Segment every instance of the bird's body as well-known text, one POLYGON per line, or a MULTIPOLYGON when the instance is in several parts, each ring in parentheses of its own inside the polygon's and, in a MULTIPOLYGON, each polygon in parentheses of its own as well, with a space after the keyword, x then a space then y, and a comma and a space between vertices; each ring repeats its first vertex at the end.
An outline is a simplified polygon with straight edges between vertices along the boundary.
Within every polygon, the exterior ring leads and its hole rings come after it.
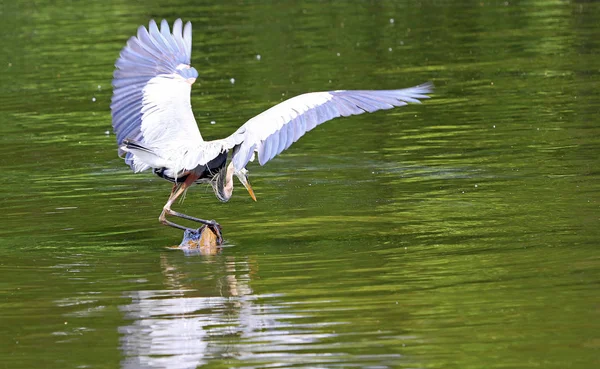
POLYGON ((131 37, 117 59, 113 82, 114 90, 111 106, 113 126, 119 146, 119 153, 136 173, 151 168, 155 174, 174 183, 173 190, 159 218, 162 223, 178 228, 187 229, 166 219, 166 215, 172 215, 219 228, 217 223, 196 218, 170 210, 172 203, 193 183, 210 183, 220 201, 228 201, 232 194, 234 174, 256 200, 248 180, 246 166, 255 157, 262 166, 319 124, 337 117, 354 115, 416 103, 433 89, 430 83, 399 90, 368 90, 316 92, 304 94, 288 99, 250 119, 230 136, 220 140, 204 141, 197 126, 190 104, 191 87, 198 76, 197 70, 190 66, 191 52, 191 23, 184 25, 179 19, 174 22, 172 32, 164 19, 160 28, 151 20, 148 29, 139 26, 137 37, 131 37))

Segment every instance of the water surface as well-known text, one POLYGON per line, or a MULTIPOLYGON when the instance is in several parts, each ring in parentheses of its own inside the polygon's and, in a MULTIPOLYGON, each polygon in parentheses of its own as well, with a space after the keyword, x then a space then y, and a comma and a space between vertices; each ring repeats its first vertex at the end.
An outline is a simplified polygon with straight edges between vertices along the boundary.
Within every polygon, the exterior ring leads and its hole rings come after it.
POLYGON ((0 368, 368 367, 375 368, 595 368, 599 363, 599 161, 600 5, 586 2, 533 1, 464 3, 384 1, 347 4, 312 1, 277 4, 182 2, 109 2, 66 5, 39 1, 0 4, 2 51, 0 58, 0 157, 3 179, 0 191, 4 212, 0 243, 0 368), (318 127, 265 167, 250 165, 251 180, 259 201, 254 203, 240 186, 228 204, 221 204, 205 186, 192 189, 177 210, 221 221, 227 245, 220 255, 204 257, 167 249, 181 240, 180 232, 158 225, 157 218, 171 185, 148 173, 133 175, 117 155, 109 112, 113 63, 128 37, 151 18, 173 20, 179 16, 194 23, 192 62, 201 74, 192 91, 192 105, 205 139, 226 136, 249 118, 283 99, 308 91, 335 89, 382 89, 408 87, 430 80, 437 84, 433 98, 421 105, 337 120, 318 127))

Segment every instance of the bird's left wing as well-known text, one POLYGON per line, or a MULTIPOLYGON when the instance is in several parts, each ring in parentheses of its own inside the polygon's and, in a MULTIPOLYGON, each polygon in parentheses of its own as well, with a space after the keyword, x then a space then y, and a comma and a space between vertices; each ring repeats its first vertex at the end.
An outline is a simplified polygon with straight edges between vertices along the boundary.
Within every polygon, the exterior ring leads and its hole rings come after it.
POLYGON ((242 170, 251 159, 253 154, 257 152, 259 164, 263 165, 288 147, 306 133, 322 123, 337 117, 354 115, 406 105, 408 103, 420 103, 419 99, 426 99, 433 88, 433 84, 426 83, 414 87, 397 90, 349 90, 307 93, 294 97, 283 102, 250 119, 233 134, 222 141, 223 148, 234 148, 233 163, 236 171, 242 170))
MULTIPOLYGON (((141 143, 159 157, 166 159, 179 148, 198 144, 202 139, 192 112, 190 101, 191 85, 199 74, 190 66, 192 34, 191 23, 187 22, 183 28, 183 22, 179 19, 174 22, 172 33, 167 22, 163 20, 159 29, 154 21, 150 21, 148 29, 142 26, 138 28, 137 36, 131 37, 121 52, 116 62, 113 83, 114 90, 111 105, 113 127, 119 146, 119 156, 126 154, 121 145, 126 139, 141 143)), ((126 162, 136 171, 147 169, 150 165, 128 151, 125 158, 126 162)))

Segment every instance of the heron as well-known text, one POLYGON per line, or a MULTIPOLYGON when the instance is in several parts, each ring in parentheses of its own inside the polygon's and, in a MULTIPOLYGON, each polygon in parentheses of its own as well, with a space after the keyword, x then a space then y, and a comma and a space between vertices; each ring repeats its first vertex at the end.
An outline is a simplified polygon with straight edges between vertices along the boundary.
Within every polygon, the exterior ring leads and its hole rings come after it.
POLYGON ((429 82, 409 88, 393 90, 341 90, 305 93, 286 100, 251 118, 226 138, 206 141, 202 137, 191 107, 191 88, 199 75, 197 70, 191 66, 192 26, 189 21, 184 25, 181 19, 177 19, 170 28, 167 20, 162 20, 159 27, 153 19, 147 28, 140 25, 135 36, 130 37, 116 61, 112 84, 113 92, 111 103, 112 126, 117 140, 119 154, 135 173, 151 169, 158 176, 173 183, 171 193, 158 218, 162 224, 187 231, 193 230, 169 220, 167 216, 189 220, 209 227, 221 238, 221 227, 216 221, 201 219, 172 210, 173 203, 193 184, 210 183, 217 198, 226 203, 232 196, 235 176, 247 190, 251 198, 257 200, 249 181, 246 166, 256 158, 261 166, 288 148, 308 131, 331 119, 402 106, 428 98, 434 84, 429 82))

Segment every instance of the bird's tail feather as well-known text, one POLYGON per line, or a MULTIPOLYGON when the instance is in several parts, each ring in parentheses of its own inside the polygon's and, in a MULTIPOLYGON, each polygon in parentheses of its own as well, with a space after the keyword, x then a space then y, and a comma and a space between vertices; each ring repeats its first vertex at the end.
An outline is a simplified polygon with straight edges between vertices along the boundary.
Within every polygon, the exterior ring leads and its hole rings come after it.
POLYGON ((167 161, 156 153, 153 149, 137 141, 126 139, 121 143, 120 149, 126 152, 128 152, 134 155, 134 171, 137 172, 136 167, 145 167, 149 166, 153 168, 157 168, 168 167, 167 161))

